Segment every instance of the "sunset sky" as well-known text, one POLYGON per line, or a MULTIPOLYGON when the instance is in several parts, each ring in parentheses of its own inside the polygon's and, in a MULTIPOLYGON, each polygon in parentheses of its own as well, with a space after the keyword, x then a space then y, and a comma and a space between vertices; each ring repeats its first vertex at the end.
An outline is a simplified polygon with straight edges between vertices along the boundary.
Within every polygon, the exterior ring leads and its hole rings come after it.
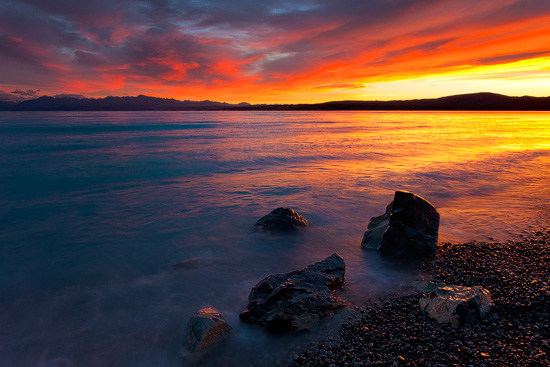
POLYGON ((512 95, 550 96, 550 0, 540 0, 260 0, 86 0, 1 0, 0 5, 0 97, 7 99, 28 98, 43 95, 76 94, 91 97, 134 95, 142 94, 179 99, 261 103, 293 103, 351 99, 380 100, 426 98, 485 91, 512 95))

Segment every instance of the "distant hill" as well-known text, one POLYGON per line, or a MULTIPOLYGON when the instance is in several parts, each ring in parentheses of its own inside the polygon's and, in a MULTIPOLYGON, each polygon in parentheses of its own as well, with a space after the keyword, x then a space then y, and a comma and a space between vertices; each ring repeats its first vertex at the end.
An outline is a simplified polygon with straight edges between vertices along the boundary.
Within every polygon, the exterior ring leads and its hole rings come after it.
POLYGON ((513 97, 491 93, 474 93, 431 99, 399 100, 389 101, 337 101, 313 104, 264 104, 252 105, 247 103, 233 104, 210 101, 184 101, 140 95, 136 97, 74 98, 76 97, 50 97, 46 96, 17 103, 0 101, 0 110, 25 111, 124 111, 157 110, 179 111, 192 110, 505 110, 550 111, 550 97, 513 97))
POLYGON ((180 110, 223 109, 234 105, 220 102, 204 101, 181 101, 174 99, 159 98, 140 95, 136 97, 108 97, 96 99, 92 98, 56 97, 45 96, 35 99, 23 101, 9 108, 10 110, 29 111, 69 111, 76 110, 83 111, 114 110, 121 111, 144 110, 180 110))
POLYGON ((14 107, 16 104, 17 106, 17 102, 4 101, 0 100, 0 110, 3 110, 14 107))
POLYGON ((329 102, 320 104, 318 109, 335 110, 550 110, 550 97, 511 97, 503 95, 491 93, 476 93, 470 94, 456 95, 433 99, 402 100, 392 101, 345 101, 329 102))

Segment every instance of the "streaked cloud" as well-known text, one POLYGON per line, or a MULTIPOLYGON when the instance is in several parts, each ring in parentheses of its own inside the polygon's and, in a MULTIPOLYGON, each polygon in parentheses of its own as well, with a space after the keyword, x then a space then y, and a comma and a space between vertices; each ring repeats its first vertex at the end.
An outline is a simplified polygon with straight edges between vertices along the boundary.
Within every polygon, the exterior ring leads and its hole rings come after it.
POLYGON ((81 94, 96 96, 146 93, 166 97, 236 101, 283 102, 298 99, 309 101, 339 97, 341 93, 359 93, 362 85, 412 79, 447 73, 472 66, 501 64, 546 56, 550 42, 550 2, 538 0, 348 0, 281 0, 268 2, 253 0, 148 0, 97 0, 85 2, 62 0, 5 0, 0 3, 0 69, 4 70, 0 85, 3 90, 39 89, 48 94, 81 94))
POLYGON ((525 59, 529 59, 542 56, 550 56, 550 50, 544 50, 546 51, 532 52, 513 54, 501 55, 493 57, 484 58, 484 59, 477 60, 477 63, 482 64, 497 64, 507 62, 511 62, 525 59))
POLYGON ((316 89, 330 89, 328 90, 337 89, 355 89, 366 88, 366 86, 362 84, 342 83, 334 83, 330 84, 327 84, 314 87, 316 89))

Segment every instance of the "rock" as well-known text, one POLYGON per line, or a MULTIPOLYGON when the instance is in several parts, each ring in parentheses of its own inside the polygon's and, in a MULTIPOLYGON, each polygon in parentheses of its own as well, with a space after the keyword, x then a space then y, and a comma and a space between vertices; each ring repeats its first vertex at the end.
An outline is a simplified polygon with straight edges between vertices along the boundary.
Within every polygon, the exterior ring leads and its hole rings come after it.
POLYGON ((220 345, 232 332, 231 326, 226 322, 218 311, 211 307, 207 307, 199 310, 189 321, 187 327, 187 331, 185 345, 188 350, 192 353, 194 357, 201 357, 209 350, 216 346, 220 345))
POLYGON ((395 191, 394 200, 387 206, 385 214, 372 218, 362 240, 362 246, 371 249, 378 249, 383 253, 393 255, 404 255, 423 256, 434 253, 437 245, 440 216, 436 209, 427 201, 421 197, 409 192, 401 191, 395 191))
POLYGON ((308 227, 309 223, 306 219, 290 208, 285 208, 281 207, 274 210, 269 214, 264 216, 257 221, 254 226, 256 230, 260 228, 264 231, 292 232, 298 228, 308 227))
POLYGON ((441 323, 450 323, 454 327, 470 325, 483 318, 489 313, 490 309, 493 304, 490 292, 481 286, 470 287, 453 285, 445 285, 437 288, 419 300, 420 307, 430 317, 435 319, 441 323))
POLYGON ((333 314, 339 309, 345 307, 345 303, 335 292, 343 287, 345 280, 345 264, 342 257, 335 253, 322 261, 318 262, 303 269, 284 274, 276 274, 268 276, 253 287, 249 296, 249 303, 245 310, 241 313, 240 318, 243 322, 260 325, 272 331, 307 330, 315 323, 333 314))

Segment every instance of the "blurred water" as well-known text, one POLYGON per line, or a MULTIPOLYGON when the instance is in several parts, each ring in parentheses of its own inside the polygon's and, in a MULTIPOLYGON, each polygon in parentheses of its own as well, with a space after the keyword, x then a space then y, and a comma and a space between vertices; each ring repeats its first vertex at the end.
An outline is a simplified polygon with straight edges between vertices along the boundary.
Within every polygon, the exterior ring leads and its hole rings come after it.
POLYGON ((413 191, 431 201, 441 213, 440 241, 511 240, 527 232, 549 227, 550 114, 527 112, 343 112, 2 112, 0 120, 0 366, 182 366, 180 348, 187 319, 201 306, 211 305, 219 309, 238 330, 224 365, 261 365, 297 340, 279 339, 237 322, 251 287, 268 274, 295 270, 337 252, 345 258, 347 267, 346 298, 352 303, 382 295, 416 274, 393 267, 373 253, 362 251, 359 244, 370 217, 381 214, 397 189, 413 191), (311 229, 293 236, 277 236, 252 233, 252 225, 258 218, 279 206, 293 207, 312 222, 311 229), (170 264, 185 261, 191 266, 175 271, 170 264))

